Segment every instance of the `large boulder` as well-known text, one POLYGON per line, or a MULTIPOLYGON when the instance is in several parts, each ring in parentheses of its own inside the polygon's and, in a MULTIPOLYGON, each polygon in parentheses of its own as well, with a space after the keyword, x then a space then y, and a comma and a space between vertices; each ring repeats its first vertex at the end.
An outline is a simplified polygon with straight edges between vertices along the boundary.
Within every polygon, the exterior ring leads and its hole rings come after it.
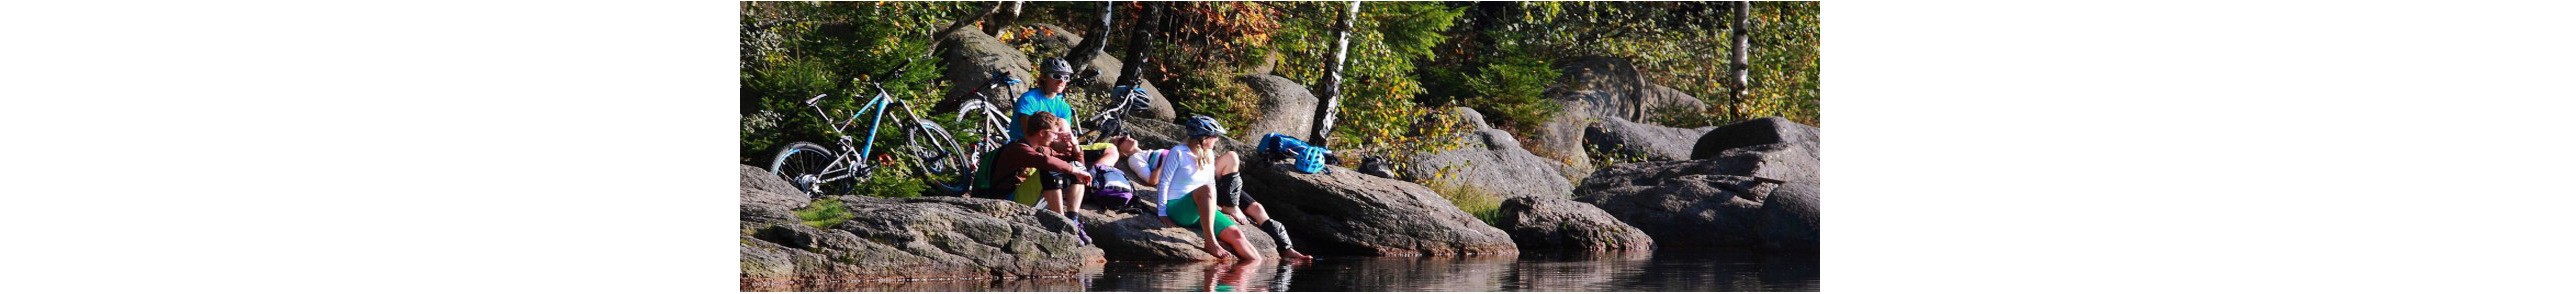
POLYGON ((1584 140, 1595 158, 1619 157, 1636 161, 1667 161, 1692 159, 1691 154, 1698 138, 1715 127, 1710 126, 1691 129, 1676 128, 1635 122, 1615 117, 1606 117, 1590 125, 1584 133, 1584 140))
POLYGON ((1534 146, 1560 157, 1566 173, 1578 177, 1586 175, 1594 168, 1591 157, 1582 147, 1587 126, 1604 118, 1645 119, 1657 112, 1684 108, 1688 111, 1703 111, 1705 103, 1677 90, 1650 83, 1643 72, 1626 59, 1594 57, 1569 60, 1558 65, 1562 75, 1542 94, 1548 99, 1558 102, 1562 109, 1537 127, 1534 146))
POLYGON ((1610 166, 1596 171, 1576 188, 1577 201, 1590 203, 1651 236, 1663 247, 1748 247, 1795 252, 1819 251, 1819 184, 1818 130, 1773 119, 1763 119, 1718 127, 1701 138, 1692 160, 1629 163, 1610 166), (1711 145, 1730 146, 1738 142, 1755 144, 1719 148, 1711 145))
POLYGON ((859 196, 837 196, 851 219, 825 227, 814 227, 794 217, 786 221, 741 230, 741 275, 742 285, 825 284, 872 281, 901 281, 943 279, 1004 279, 1071 276, 1103 261, 1101 248, 1079 245, 1064 216, 1007 201, 948 197, 888 199, 859 196))
POLYGON ((1437 173, 1440 177, 1429 180, 1450 184, 1473 186, 1506 199, 1532 197, 1563 198, 1573 197, 1570 189, 1573 183, 1564 177, 1555 161, 1538 156, 1528 151, 1508 132, 1487 125, 1481 114, 1472 109, 1460 107, 1455 112, 1463 128, 1471 128, 1471 132, 1461 133, 1460 147, 1415 157, 1414 163, 1398 173, 1419 178, 1429 178, 1437 173))
POLYGON ((1723 150, 1741 147, 1769 144, 1789 143, 1803 145, 1818 159, 1820 136, 1818 128, 1792 122, 1782 117, 1766 117, 1749 120, 1715 128, 1697 138, 1692 148, 1690 159, 1706 159, 1717 155, 1723 150))
POLYGON ((1021 93, 1032 89, 1038 76, 1035 64, 1018 49, 978 30, 961 29, 939 36, 941 44, 936 50, 942 57, 942 77, 950 82, 950 86, 960 90, 949 91, 947 95, 934 103, 931 110, 936 113, 946 113, 956 111, 962 103, 974 97, 971 93, 984 93, 990 101, 1003 109, 1012 109, 1013 97, 1007 97, 1007 93, 1021 93), (1004 71, 1024 82, 1000 89, 987 89, 980 86, 987 85, 990 71, 1004 71))
POLYGON ((1647 87, 1641 99, 1636 116, 1626 118, 1631 120, 1652 121, 1664 121, 1670 118, 1673 112, 1698 112, 1709 111, 1708 104, 1701 99, 1679 90, 1658 84, 1654 84, 1647 87))
MULTIPOLYGON (((1091 81, 1084 90, 1093 93, 1105 93, 1119 77, 1124 62, 1109 54, 1107 49, 1085 64, 1077 65, 1082 69, 1086 69, 1095 73, 1091 81)), ((1036 42, 1045 47, 1054 48, 1064 48, 1060 52, 1070 50, 1084 40, 1078 34, 1063 27, 1044 23, 1036 23, 1025 26, 1049 33, 1028 35, 1016 42, 1036 42)), ((1171 102, 1150 81, 1140 80, 1140 88, 1151 94, 1147 102, 1150 107, 1149 112, 1139 113, 1139 117, 1169 120, 1175 119, 1175 110, 1171 102)), ((1027 82, 1037 77, 1024 77, 1027 82)), ((1064 58, 1066 53, 1059 53, 1059 58, 1064 58)))
POLYGON ((764 225, 797 221, 793 210, 806 206, 810 201, 810 197, 772 173, 764 169, 741 164, 740 175, 740 219, 742 228, 760 227, 764 225))
POLYGON ((1291 171, 1280 163, 1264 164, 1244 168, 1246 190, 1265 206, 1271 218, 1288 225, 1302 252, 1321 255, 1352 255, 1397 256, 1506 255, 1517 254, 1517 248, 1506 233, 1492 227, 1464 212, 1431 190, 1416 184, 1352 172, 1342 167, 1329 167, 1334 172, 1307 174, 1291 171))
MULTIPOLYGON (((1096 244, 1110 260, 1187 261, 1199 261, 1216 260, 1209 253, 1201 249, 1204 243, 1196 227, 1178 227, 1170 225, 1167 220, 1151 213, 1139 214, 1108 210, 1095 211, 1087 210, 1086 221, 1083 225, 1096 244)), ((1267 259, 1279 258, 1275 244, 1269 235, 1239 218, 1239 228, 1261 256, 1267 259)), ((1148 190, 1146 196, 1151 199, 1153 190, 1148 190)))
POLYGON ((1509 233, 1513 240, 1522 248, 1588 251, 1611 251, 1650 250, 1654 244, 1652 238, 1594 206, 1561 198, 1527 197, 1505 200, 1500 209, 1500 218, 1493 225, 1509 233))
POLYGON ((1820 184, 1818 176, 1810 181, 1788 183, 1775 188, 1768 196, 1763 209, 1762 248, 1786 251, 1811 252, 1820 250, 1820 201, 1818 188, 1820 184))
POLYGON ((1283 77, 1267 74, 1250 74, 1238 77, 1237 81, 1252 89, 1260 96, 1259 115, 1246 129, 1237 130, 1229 136, 1244 146, 1258 146, 1261 136, 1270 133, 1278 133, 1304 139, 1310 138, 1308 133, 1313 124, 1313 113, 1318 107, 1316 97, 1303 85, 1283 77))

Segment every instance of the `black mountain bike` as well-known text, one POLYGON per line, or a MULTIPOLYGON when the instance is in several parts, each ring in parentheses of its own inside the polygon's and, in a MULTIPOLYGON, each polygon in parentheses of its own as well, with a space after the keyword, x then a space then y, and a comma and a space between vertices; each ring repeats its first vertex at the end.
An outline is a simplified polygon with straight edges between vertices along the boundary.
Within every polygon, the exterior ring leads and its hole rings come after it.
POLYGON ((1127 134, 1126 119, 1134 113, 1145 112, 1152 110, 1147 102, 1151 96, 1144 89, 1131 86, 1115 86, 1110 92, 1113 97, 1104 103, 1110 103, 1101 111, 1094 113, 1081 123, 1083 128, 1093 135, 1091 142, 1127 134))
POLYGON ((911 166, 933 195, 956 195, 967 188, 972 160, 947 130, 914 111, 909 104, 892 96, 882 83, 902 76, 912 59, 897 66, 893 72, 868 84, 877 92, 860 109, 847 117, 853 120, 840 123, 819 104, 827 95, 822 94, 802 101, 820 115, 838 138, 834 147, 808 142, 793 142, 777 150, 768 169, 814 197, 849 190, 851 184, 866 181, 881 169, 901 165, 911 166), (900 143, 884 142, 879 135, 884 126, 900 131, 904 140, 900 143), (859 140, 852 136, 853 123, 868 121, 859 140), (880 146, 898 147, 893 152, 876 152, 880 146), (897 160, 900 156, 910 160, 897 160))

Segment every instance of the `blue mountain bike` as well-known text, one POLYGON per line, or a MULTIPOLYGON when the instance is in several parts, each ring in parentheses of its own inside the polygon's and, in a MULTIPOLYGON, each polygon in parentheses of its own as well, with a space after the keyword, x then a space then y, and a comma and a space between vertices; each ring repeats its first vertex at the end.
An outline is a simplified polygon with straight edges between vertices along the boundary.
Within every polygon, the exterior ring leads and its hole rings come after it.
POLYGON ((849 121, 839 122, 820 104, 828 95, 823 94, 807 99, 802 102, 818 113, 837 137, 836 145, 828 146, 810 142, 794 142, 778 149, 768 169, 813 197, 846 192, 853 184, 868 180, 881 170, 902 165, 914 168, 911 176, 923 178, 928 195, 957 195, 969 187, 972 159, 947 130, 914 110, 909 104, 891 95, 881 82, 896 79, 904 74, 907 63, 902 63, 886 78, 873 80, 868 85, 876 91, 861 108, 848 116, 849 121), (883 128, 897 130, 896 143, 880 136, 883 128), (849 132, 857 129, 852 123, 869 122, 857 133, 849 132), (885 150, 874 147, 895 147, 885 150))

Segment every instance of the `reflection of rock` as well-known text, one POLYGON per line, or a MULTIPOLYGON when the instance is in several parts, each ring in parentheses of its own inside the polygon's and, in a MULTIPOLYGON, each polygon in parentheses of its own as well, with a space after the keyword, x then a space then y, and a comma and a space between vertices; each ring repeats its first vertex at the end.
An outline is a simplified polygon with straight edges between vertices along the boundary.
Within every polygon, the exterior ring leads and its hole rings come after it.
MULTIPOLYGON (((1075 274, 1090 264, 1101 263, 1101 249, 1077 244, 1063 216, 1007 201, 945 197, 890 199, 856 196, 838 196, 850 220, 824 228, 810 226, 785 210, 782 221, 765 224, 742 220, 740 256, 742 288, 779 285, 814 285, 852 281, 1058 277, 1075 274)), ((770 210, 756 207, 780 207, 761 194, 777 181, 772 175, 750 167, 741 169, 741 211, 770 210)))
POLYGON ((1537 197, 1523 197, 1504 201, 1500 210, 1502 217, 1494 226, 1505 230, 1519 246, 1525 249, 1554 249, 1560 251, 1649 251, 1652 247, 1652 238, 1590 204, 1557 198, 1537 197))
POLYGON ((1463 212, 1433 191, 1416 184, 1351 172, 1347 168, 1329 167, 1336 172, 1314 174, 1294 173, 1279 163, 1264 166, 1243 168, 1246 178, 1245 189, 1265 206, 1271 218, 1286 224, 1303 252, 1322 255, 1441 255, 1516 254, 1517 250, 1508 235, 1463 212))
POLYGON ((1686 289, 1678 291, 1755 292, 1790 291, 1819 291, 1819 261, 1808 256, 1757 253, 1743 250, 1710 249, 1683 251, 1679 254, 1686 256, 1677 261, 1665 261, 1664 252, 1656 252, 1655 261, 1630 274, 1620 276, 1612 282, 1621 285, 1643 285, 1646 289, 1624 291, 1674 291, 1669 289, 1686 289))
POLYGON ((1458 185, 1473 186, 1506 199, 1529 197, 1570 198, 1572 183, 1557 170, 1556 162, 1530 153, 1510 133, 1485 124, 1481 114, 1472 109, 1460 107, 1455 112, 1463 128, 1471 128, 1472 132, 1463 133, 1460 146, 1454 149, 1418 156, 1411 168, 1399 172, 1417 178, 1428 178, 1445 170, 1447 174, 1435 180, 1458 185))
MULTIPOLYGON (((937 280, 839 283, 825 283, 805 285, 780 284, 774 283, 742 285, 740 291, 773 292, 1079 292, 1084 291, 1085 286, 1079 279, 1063 278, 1034 278, 1030 279, 995 280, 937 280)), ((1098 265, 1089 271, 1099 271, 1098 265)))
POLYGON ((1591 203, 1651 236, 1662 247, 1755 247, 1782 251, 1811 252, 1819 250, 1819 171, 1818 130, 1777 119, 1759 119, 1718 127, 1700 138, 1692 156, 1699 160, 1618 164, 1601 169, 1582 182, 1576 190, 1577 200, 1591 203))
POLYGON ((1443 292, 1482 292, 1499 291, 1500 278, 1510 277, 1512 266, 1520 261, 1518 256, 1504 255, 1500 256, 1436 257, 1366 257, 1356 262, 1335 263, 1340 274, 1328 275, 1301 275, 1288 290, 1311 292, 1366 291, 1383 292, 1415 292, 1420 291, 1443 292))
POLYGON ((1650 262, 1652 251, 1628 251, 1624 252, 1595 252, 1544 254, 1535 257, 1527 256, 1511 270, 1505 280, 1510 282, 1501 289, 1492 291, 1509 292, 1539 291, 1543 292, 1570 291, 1580 292, 1679 291, 1671 289, 1636 289, 1622 285, 1615 279, 1631 272, 1641 272, 1650 262), (1535 262, 1527 260, 1534 258, 1535 262))

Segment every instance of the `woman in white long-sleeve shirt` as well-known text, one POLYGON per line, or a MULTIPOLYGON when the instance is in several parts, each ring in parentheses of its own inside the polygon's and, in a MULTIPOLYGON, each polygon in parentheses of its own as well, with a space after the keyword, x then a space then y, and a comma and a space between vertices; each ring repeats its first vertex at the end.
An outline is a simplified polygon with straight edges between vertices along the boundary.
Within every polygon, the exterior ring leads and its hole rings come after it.
POLYGON ((1204 250, 1221 259, 1226 258, 1231 251, 1244 260, 1260 260, 1259 254, 1235 227, 1237 223, 1225 214, 1218 211, 1213 190, 1215 186, 1217 169, 1212 163, 1216 162, 1216 147, 1225 131, 1215 120, 1205 116, 1194 115, 1183 122, 1190 131, 1184 144, 1165 151, 1161 159, 1155 163, 1147 177, 1160 184, 1158 215, 1181 227, 1197 227, 1203 236, 1204 250))

